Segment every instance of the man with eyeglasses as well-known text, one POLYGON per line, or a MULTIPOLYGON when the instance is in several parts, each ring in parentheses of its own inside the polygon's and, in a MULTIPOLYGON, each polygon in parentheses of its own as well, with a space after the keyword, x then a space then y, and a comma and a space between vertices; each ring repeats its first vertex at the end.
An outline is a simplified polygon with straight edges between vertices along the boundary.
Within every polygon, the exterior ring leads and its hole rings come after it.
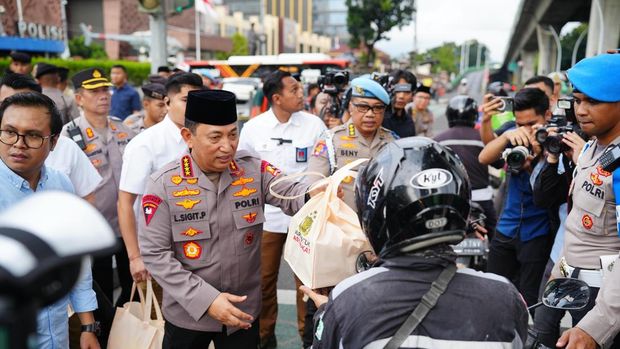
MULTIPOLYGON (((72 78, 75 89, 75 95, 76 103, 83 109, 83 115, 64 125, 62 134, 72 139, 79 145, 95 167, 103 179, 95 191, 95 207, 103 214, 118 236, 118 247, 114 254, 121 288, 121 294, 118 300, 119 304, 124 304, 129 298, 133 280, 129 271, 129 262, 118 224, 117 203, 123 153, 126 145, 136 135, 131 129, 123 124, 121 120, 110 116, 111 98, 109 89, 112 85, 105 75, 103 69, 95 68, 89 68, 76 73, 72 78)), ((113 300, 113 278, 112 255, 95 258, 93 265, 93 276, 109 300, 113 300)), ((108 331, 111 324, 104 324, 104 331, 108 331)), ((106 343, 107 338, 104 333, 101 342, 106 343)))
MULTIPOLYGON (((316 144, 309 160, 308 171, 321 173, 328 176, 344 165, 360 158, 370 158, 385 144, 392 141, 398 137, 391 130, 381 127, 386 109, 390 102, 389 94, 380 84, 371 79, 360 77, 351 81, 352 96, 348 110, 351 117, 346 123, 327 131, 321 136, 316 144)), ((355 209, 354 194, 354 181, 352 177, 347 177, 343 182, 344 200, 351 208, 355 209)), ((317 178, 309 178, 314 181, 317 178)))
MULTIPOLYGON (((61 117, 52 100, 48 97, 36 92, 24 92, 6 98, 0 105, 0 211, 12 206, 20 200, 39 191, 56 190, 74 193, 74 188, 67 175, 43 164, 57 143, 62 126, 61 117)), ((96 327, 92 311, 97 308, 96 296, 92 289, 92 276, 89 268, 85 268, 82 273, 74 289, 66 296, 57 302, 42 309, 37 316, 37 348, 69 348, 67 307, 70 301, 82 324, 82 332, 80 336, 80 349, 100 349, 95 333, 96 327)))

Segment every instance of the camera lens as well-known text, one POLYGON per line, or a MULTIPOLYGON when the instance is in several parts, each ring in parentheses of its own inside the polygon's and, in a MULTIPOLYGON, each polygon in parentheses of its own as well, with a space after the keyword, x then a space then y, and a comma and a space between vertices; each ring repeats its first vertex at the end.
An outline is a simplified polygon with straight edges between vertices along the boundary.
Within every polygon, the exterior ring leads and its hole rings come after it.
POLYGON ((506 157, 506 163, 510 169, 517 170, 521 169, 526 160, 527 156, 530 154, 529 150, 523 146, 517 146, 508 153, 506 157))
POLYGON ((563 149, 563 143, 561 142, 562 136, 563 135, 558 136, 549 137, 548 136, 546 144, 545 142, 545 147, 549 153, 555 154, 559 154, 563 149))
POLYGON ((535 136, 536 140, 541 144, 544 144, 548 138, 548 131, 545 129, 543 128, 536 131, 535 136))

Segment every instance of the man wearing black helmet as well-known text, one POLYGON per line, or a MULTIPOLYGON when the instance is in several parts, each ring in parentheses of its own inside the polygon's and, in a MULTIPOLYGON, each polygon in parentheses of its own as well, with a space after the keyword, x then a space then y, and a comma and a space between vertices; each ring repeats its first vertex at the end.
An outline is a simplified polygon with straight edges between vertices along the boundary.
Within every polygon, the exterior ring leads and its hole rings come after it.
POLYGON ((478 160, 479 153, 484 147, 480 137, 480 133, 474 128, 478 115, 478 107, 476 102, 468 96, 461 95, 453 98, 449 101, 446 111, 446 117, 450 128, 433 138, 441 144, 448 147, 454 151, 462 160, 470 180, 472 188, 472 200, 480 205, 483 209, 486 217, 485 223, 485 227, 491 234, 495 227, 496 221, 496 214, 493 202, 493 190, 489 184, 488 166, 481 164, 478 160))
POLYGON ((313 348, 374 348, 485 347, 489 348, 520 347, 526 336, 527 312, 524 304, 516 289, 505 278, 468 269, 456 270, 454 253, 450 246, 463 240, 469 210, 470 190, 466 172, 457 156, 448 149, 429 139, 415 137, 398 140, 387 145, 373 157, 359 175, 356 184, 356 202, 361 224, 380 260, 370 269, 347 279, 337 285, 328 298, 319 295, 303 286, 303 290, 321 307, 315 318, 315 334, 313 348))

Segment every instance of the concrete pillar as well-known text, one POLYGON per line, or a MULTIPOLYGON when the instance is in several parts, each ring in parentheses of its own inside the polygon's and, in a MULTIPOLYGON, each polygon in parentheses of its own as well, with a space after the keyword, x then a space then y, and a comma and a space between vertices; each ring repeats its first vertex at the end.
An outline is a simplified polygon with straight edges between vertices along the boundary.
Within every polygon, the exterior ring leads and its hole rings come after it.
MULTIPOLYGON (((109 0, 103 2, 103 26, 105 34, 121 34, 121 0, 109 0)), ((110 59, 119 59, 120 49, 120 42, 116 40, 105 40, 105 49, 107 54, 110 59)))
POLYGON ((536 52, 534 51, 522 51, 521 54, 521 63, 522 63, 521 67, 520 81, 517 82, 520 85, 536 74, 535 70, 535 66, 536 52))
POLYGON ((545 75, 553 71, 556 63, 557 54, 557 50, 555 42, 553 36, 550 34, 548 29, 540 25, 537 24, 536 31, 538 46, 539 55, 537 75, 545 75))
POLYGON ((618 44, 620 37, 620 1, 616 0, 592 0, 588 31, 586 51, 586 57, 590 57, 604 52, 609 49, 614 49, 618 48, 618 44))

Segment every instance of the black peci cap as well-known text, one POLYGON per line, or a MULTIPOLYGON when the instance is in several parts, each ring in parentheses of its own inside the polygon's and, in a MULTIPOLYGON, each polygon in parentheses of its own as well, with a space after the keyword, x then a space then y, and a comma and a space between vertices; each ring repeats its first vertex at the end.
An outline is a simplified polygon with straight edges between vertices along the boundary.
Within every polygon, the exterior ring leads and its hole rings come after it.
POLYGON ((13 61, 29 64, 30 62, 31 64, 31 57, 29 54, 22 52, 14 51, 10 53, 10 56, 13 61))
POLYGON ((161 84, 157 83, 150 83, 141 87, 142 90, 146 98, 147 97, 152 98, 154 99, 163 100, 166 95, 166 93, 165 86, 161 84))
POLYGON ((57 66, 50 64, 42 62, 35 65, 33 74, 37 79, 44 75, 58 73, 59 71, 57 66))
POLYGON ((236 98, 232 92, 221 90, 195 90, 188 93, 187 103, 185 116, 188 120, 200 123, 212 125, 223 126, 232 124, 237 121, 236 98))

